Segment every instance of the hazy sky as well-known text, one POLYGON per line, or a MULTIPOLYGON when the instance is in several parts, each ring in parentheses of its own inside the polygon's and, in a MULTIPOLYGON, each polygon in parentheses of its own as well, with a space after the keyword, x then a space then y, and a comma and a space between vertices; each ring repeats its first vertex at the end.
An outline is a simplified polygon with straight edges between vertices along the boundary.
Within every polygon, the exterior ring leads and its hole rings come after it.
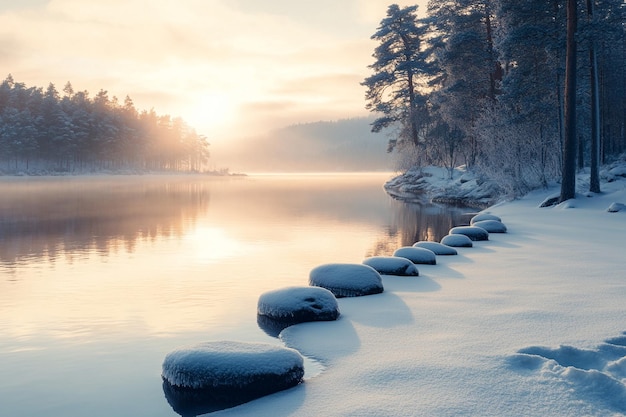
MULTIPOLYGON (((370 39, 392 0, 0 0, 0 56, 1 80, 11 73, 16 81, 45 88, 52 81, 60 92, 68 80, 76 90, 88 90, 93 97, 101 88, 122 100, 130 95, 138 109, 154 108, 157 113, 181 117, 212 141, 225 137, 247 135, 292 123, 334 119, 364 115, 364 88, 358 84, 371 72, 366 67, 373 62, 372 54, 375 43, 370 39)), ((402 6, 416 3, 397 1, 402 6)))

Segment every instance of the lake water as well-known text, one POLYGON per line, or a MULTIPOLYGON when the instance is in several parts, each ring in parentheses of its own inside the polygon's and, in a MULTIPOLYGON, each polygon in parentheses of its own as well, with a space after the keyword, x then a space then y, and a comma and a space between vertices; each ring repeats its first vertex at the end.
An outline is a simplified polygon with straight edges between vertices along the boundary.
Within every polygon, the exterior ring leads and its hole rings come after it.
MULTIPOLYGON (((387 197, 381 186, 392 174, 360 174, 261 175, 245 177, 165 176, 128 176, 36 178, 4 178, 0 182, 0 414, 14 417, 177 416, 164 396, 160 372, 165 355, 177 347, 212 340, 281 343, 257 326, 256 305, 260 293, 287 286, 307 285, 309 270, 325 262, 359 263, 367 256, 392 254, 396 248, 422 240, 439 240, 453 226, 467 223, 467 210, 403 203, 387 197)), ((320 367, 308 362, 307 377, 313 377, 320 367)))

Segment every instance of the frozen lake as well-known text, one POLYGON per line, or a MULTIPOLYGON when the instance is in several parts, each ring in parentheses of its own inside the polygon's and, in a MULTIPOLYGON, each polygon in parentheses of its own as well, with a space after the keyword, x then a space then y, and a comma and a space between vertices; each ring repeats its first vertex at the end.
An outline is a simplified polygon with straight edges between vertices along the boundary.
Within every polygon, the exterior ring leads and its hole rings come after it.
POLYGON ((402 203, 389 198, 381 188, 391 173, 353 174, 263 175, 223 178, 196 176, 126 176, 39 178, 5 178, 0 181, 0 363, 0 399, 3 416, 177 416, 164 397, 160 372, 165 354, 179 346, 212 340, 281 343, 258 327, 256 319, 257 299, 262 292, 292 285, 307 285, 309 271, 320 264, 334 262, 360 263, 366 256, 389 255, 397 248, 421 240, 439 240, 451 227, 467 222, 466 210, 402 203))

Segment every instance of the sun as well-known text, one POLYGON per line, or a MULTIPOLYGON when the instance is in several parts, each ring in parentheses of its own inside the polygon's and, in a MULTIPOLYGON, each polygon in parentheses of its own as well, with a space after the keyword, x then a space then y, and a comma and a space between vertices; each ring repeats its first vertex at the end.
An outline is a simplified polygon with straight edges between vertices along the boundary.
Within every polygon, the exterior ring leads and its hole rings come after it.
POLYGON ((183 117, 191 127, 195 129, 200 133, 209 136, 217 136, 226 134, 233 126, 236 119, 236 104, 229 94, 218 92, 199 92, 194 94, 189 98, 188 103, 189 103, 183 111, 183 117))

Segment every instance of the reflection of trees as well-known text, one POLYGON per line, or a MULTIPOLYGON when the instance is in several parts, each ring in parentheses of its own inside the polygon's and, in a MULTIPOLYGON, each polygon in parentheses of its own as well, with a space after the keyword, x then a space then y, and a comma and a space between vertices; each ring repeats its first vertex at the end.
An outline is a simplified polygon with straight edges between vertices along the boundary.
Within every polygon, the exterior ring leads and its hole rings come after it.
POLYGON ((0 184, 0 243, 0 262, 10 265, 27 258, 48 258, 52 261, 61 255, 71 258, 93 250, 105 256, 112 250, 116 251, 121 247, 132 253, 138 239, 153 239, 159 236, 181 236, 195 221, 199 212, 208 209, 209 189, 206 182, 157 176, 153 177, 114 177, 110 179, 97 178, 85 179, 34 180, 22 181, 18 180, 0 184))
POLYGON ((390 255, 398 248, 402 246, 410 246, 419 240, 434 241, 440 241, 443 236, 447 235, 452 227, 469 224, 469 215, 472 209, 454 207, 440 206, 426 202, 422 203, 407 203, 394 200, 391 207, 393 214, 392 223, 387 229, 386 234, 379 238, 370 252, 366 256, 379 256, 390 255))

